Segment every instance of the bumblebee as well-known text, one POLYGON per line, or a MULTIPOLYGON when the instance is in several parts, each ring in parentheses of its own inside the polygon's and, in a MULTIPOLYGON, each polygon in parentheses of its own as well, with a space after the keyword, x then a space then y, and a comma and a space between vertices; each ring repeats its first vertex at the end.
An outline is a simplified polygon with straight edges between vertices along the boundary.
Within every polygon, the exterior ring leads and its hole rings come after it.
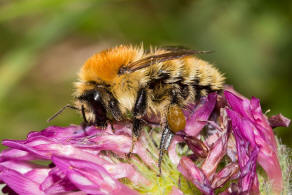
POLYGON ((221 90, 224 82, 224 76, 212 65, 194 55, 207 52, 188 49, 181 47, 152 48, 148 51, 145 51, 142 46, 121 45, 116 47, 108 49, 94 55, 88 59, 82 67, 79 73, 79 80, 75 85, 76 88, 74 93, 75 101, 75 108, 81 110, 85 123, 90 125, 103 126, 109 121, 121 121, 128 120, 132 121, 133 127, 132 133, 133 141, 132 147, 139 137, 145 118, 157 117, 163 130, 160 145, 160 151, 158 164, 160 169, 163 152, 166 151, 174 134, 179 131, 184 129, 186 121, 182 110, 190 103, 195 103, 202 96, 206 96, 208 93, 221 90))

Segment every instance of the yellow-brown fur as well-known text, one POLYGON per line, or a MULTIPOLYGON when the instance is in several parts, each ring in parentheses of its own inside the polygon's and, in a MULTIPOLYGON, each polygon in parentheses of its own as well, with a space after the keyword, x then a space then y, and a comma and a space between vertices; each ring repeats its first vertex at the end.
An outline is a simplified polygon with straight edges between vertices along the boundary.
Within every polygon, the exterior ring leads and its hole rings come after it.
MULTIPOLYGON (((177 104, 182 107, 197 100, 196 96, 201 95, 205 95, 209 92, 205 88, 215 91, 222 89, 224 78, 220 72, 209 63, 194 56, 185 56, 181 58, 153 64, 149 66, 130 73, 120 74, 118 72, 121 67, 126 67, 130 63, 149 56, 168 52, 163 49, 153 49, 148 53, 144 51, 142 47, 138 47, 122 45, 114 48, 103 51, 94 55, 85 62, 79 73, 79 80, 76 84, 76 90, 74 95, 77 97, 82 95, 86 91, 95 89, 97 85, 105 86, 112 94, 117 99, 119 108, 125 119, 127 114, 132 112, 136 101, 138 92, 140 88, 145 88, 148 94, 147 101, 146 114, 149 116, 154 114, 159 115, 165 119, 167 110, 172 100, 169 94, 170 89, 182 94, 182 90, 189 95, 184 99, 179 93, 177 104), (167 72, 167 78, 160 81, 161 72, 167 72), (200 91, 193 90, 195 84, 203 87, 200 91), (153 80, 157 83, 151 89, 150 85, 153 80)), ((86 110, 89 120, 93 117, 87 105, 85 105, 86 110)), ((81 103, 77 100, 76 105, 80 106, 81 103)))

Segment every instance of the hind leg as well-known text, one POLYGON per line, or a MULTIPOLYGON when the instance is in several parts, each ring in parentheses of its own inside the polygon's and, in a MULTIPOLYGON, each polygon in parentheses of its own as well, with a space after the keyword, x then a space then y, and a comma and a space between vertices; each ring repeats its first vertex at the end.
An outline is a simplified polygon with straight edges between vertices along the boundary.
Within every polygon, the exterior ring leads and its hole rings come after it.
POLYGON ((173 137, 174 137, 174 133, 169 129, 167 125, 166 125, 163 130, 161 137, 159 149, 159 157, 158 161, 159 175, 157 176, 161 176, 161 165, 164 153, 167 151, 173 137))
POLYGON ((179 131, 184 130, 186 123, 186 121, 182 110, 178 105, 174 104, 173 104, 169 106, 169 107, 167 115, 166 124, 164 128, 163 129, 162 135, 161 137, 159 151, 160 149, 158 163, 159 173, 159 177, 161 174, 161 164, 164 152, 167 151, 173 137, 174 137, 175 133, 179 131))

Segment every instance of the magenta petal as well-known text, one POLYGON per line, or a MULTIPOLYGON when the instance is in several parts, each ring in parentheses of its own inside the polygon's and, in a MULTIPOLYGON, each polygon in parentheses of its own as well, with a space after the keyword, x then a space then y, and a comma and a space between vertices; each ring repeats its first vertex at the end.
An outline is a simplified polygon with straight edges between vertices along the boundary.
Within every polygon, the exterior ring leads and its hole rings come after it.
POLYGON ((206 122, 214 109, 216 103, 217 95, 216 93, 210 93, 207 98, 202 98, 201 102, 199 104, 195 109, 194 112, 191 117, 187 119, 185 130, 186 134, 190 136, 197 136, 205 125, 206 125, 206 122))
POLYGON ((243 149, 248 147, 242 139, 246 140, 253 148, 258 147, 260 151, 257 158, 258 163, 263 167, 273 185, 272 186, 275 193, 279 193, 282 189, 283 182, 281 168, 277 156, 277 147, 275 138, 273 132, 265 115, 262 114, 261 108, 258 99, 252 98, 250 101, 236 96, 230 92, 225 92, 226 98, 232 109, 233 110, 227 110, 229 116, 231 120, 234 133, 238 138, 236 138, 238 146, 237 148, 238 152, 239 160, 241 168, 246 164, 248 160, 247 149, 243 149))
MULTIPOLYGON (((102 151, 104 151, 102 150, 115 152, 117 154, 128 154, 132 145, 132 138, 127 135, 106 134, 102 134, 97 136, 96 136, 88 140, 91 144, 90 145, 86 144, 79 144, 75 143, 74 146, 81 148, 85 148, 87 147, 98 150, 102 151)), ((156 164, 153 160, 148 154, 146 148, 142 146, 141 142, 139 141, 140 142, 136 142, 133 152, 134 153, 138 154, 140 157, 147 165, 152 166, 156 164)))
POLYGON ((252 97, 251 101, 250 99, 251 111, 253 115, 254 123, 254 124, 262 135, 263 137, 269 145, 272 145, 275 152, 277 152, 277 145, 275 137, 272 129, 267 118, 262 112, 259 99, 252 97))
POLYGON ((32 138, 32 139, 25 142, 20 142, 16 140, 4 140, 2 143, 2 144, 12 148, 25 151, 30 153, 38 157, 38 158, 45 159, 49 159, 49 156, 48 156, 44 153, 40 151, 35 149, 34 146, 36 146, 44 144, 49 144, 54 143, 43 137, 35 137, 37 138, 32 138))
POLYGON ((290 119, 287 118, 281 114, 276 114, 278 115, 271 116, 268 120, 270 124, 270 125, 272 128, 281 127, 288 127, 290 124, 290 119))
POLYGON ((86 160, 94 162, 98 164, 108 164, 107 160, 102 159, 95 155, 90 153, 86 150, 82 150, 75 147, 69 144, 59 144, 56 142, 54 142, 43 137, 34 137, 30 139, 25 143, 21 143, 13 140, 7 140, 3 141, 3 144, 8 146, 14 148, 26 151, 32 153, 40 158, 45 159, 50 159, 52 155, 56 155, 72 157, 79 159, 86 159, 86 160))
POLYGON ((259 99, 253 97, 251 100, 244 98, 239 97, 228 91, 224 91, 225 96, 228 103, 233 111, 237 112, 240 116, 244 118, 244 120, 248 120, 257 128, 258 132, 258 133, 262 138, 266 140, 267 144, 272 145, 272 148, 273 146, 275 153, 277 146, 276 141, 274 135, 274 134, 265 115, 263 115, 260 105, 259 99))
POLYGON ((40 188, 42 190, 47 194, 53 194, 69 192, 78 190, 78 188, 76 188, 66 176, 58 167, 56 167, 50 170, 48 177, 41 183, 40 188))
POLYGON ((245 99, 241 99, 243 98, 237 96, 231 92, 225 90, 224 93, 226 99, 228 103, 232 109, 234 111, 240 114, 241 116, 252 119, 252 114, 250 110, 250 104, 249 100, 245 99))
POLYGON ((94 137, 94 138, 90 141, 95 143, 94 147, 99 150, 108 150, 121 153, 127 153, 130 151, 131 143, 132 139, 128 136, 122 135, 118 135, 102 134, 104 135, 94 137))
POLYGON ((227 109, 227 111, 228 115, 231 120, 232 124, 232 128, 234 132, 235 131, 239 132, 241 136, 243 136, 254 148, 256 145, 255 136, 254 134, 255 128, 249 121, 244 118, 243 118, 236 112, 232 110, 227 109))
POLYGON ((258 194, 259 190, 259 186, 257 185, 256 168, 256 164, 257 156, 259 151, 255 140, 256 138, 252 131, 256 131, 255 127, 248 120, 242 119, 239 114, 231 110, 227 110, 228 115, 232 122, 232 127, 234 135, 235 135, 237 152, 238 156, 238 162, 240 169, 240 173, 241 173, 239 181, 240 192, 250 193, 252 191, 258 194), (250 149, 250 145, 253 151, 250 155, 250 149))
POLYGON ((2 151, 1 150, 0 157, 0 162, 4 161, 17 159, 18 160, 35 160, 36 158, 36 156, 28 152, 21 150, 16 149, 12 149, 8 148, 10 149, 6 149, 2 151))
MULTIPOLYGON (((119 154, 125 154, 129 153, 132 145, 132 138, 126 135, 104 134, 100 136, 97 136, 94 138, 90 140, 96 144, 92 146, 99 150, 107 150, 115 152, 119 154)), ((134 153, 138 154, 142 160, 150 166, 153 166, 155 163, 152 159, 148 154, 145 148, 146 147, 143 147, 139 141, 135 145, 133 152, 134 153)))
POLYGON ((10 161, 5 161, 0 163, 0 171, 7 168, 10 169, 14 170, 22 174, 28 173, 30 171, 37 168, 43 168, 45 167, 41 166, 25 161, 13 160, 8 160, 10 161))
POLYGON ((189 180, 202 192, 207 194, 212 195, 214 194, 214 192, 207 178, 204 174, 202 170, 197 167, 190 159, 186 157, 182 157, 178 166, 178 170, 189 180))
POLYGON ((0 172, 0 180, 4 181, 7 185, 17 193, 19 194, 28 195, 45 195, 45 193, 44 192, 40 190, 39 185, 38 183, 17 172, 13 170, 9 169, 5 169, 0 172))
POLYGON ((92 126, 86 127, 84 130, 81 126, 73 125, 72 125, 67 127, 52 126, 48 127, 45 129, 39 132, 32 132, 28 134, 27 139, 31 139, 34 137, 45 137, 53 141, 64 142, 65 140, 65 142, 69 139, 80 138, 86 136, 88 136, 99 133, 106 131, 104 130, 95 128, 97 127, 92 126))
POLYGON ((49 168, 38 168, 34 169, 30 171, 25 174, 24 173, 25 177, 26 177, 40 184, 41 183, 45 180, 48 175, 48 174, 50 170, 49 168))
POLYGON ((87 193, 92 194, 111 194, 115 195, 122 194, 134 195, 139 194, 134 191, 130 189, 123 184, 116 180, 102 167, 96 164, 90 163, 86 161, 67 158, 54 156, 53 155, 52 159, 55 164, 65 173, 72 183, 81 190, 87 193))

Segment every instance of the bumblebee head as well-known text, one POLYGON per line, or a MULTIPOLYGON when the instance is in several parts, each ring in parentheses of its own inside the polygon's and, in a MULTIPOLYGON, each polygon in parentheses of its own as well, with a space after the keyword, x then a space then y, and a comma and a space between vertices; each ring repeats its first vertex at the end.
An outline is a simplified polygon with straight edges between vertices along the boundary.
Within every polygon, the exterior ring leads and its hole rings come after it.
POLYGON ((117 101, 113 96, 110 90, 116 78, 119 77, 119 69, 124 66, 142 57, 143 53, 142 47, 138 47, 123 45, 119 46, 105 50, 92 56, 85 62, 80 71, 78 75, 80 80, 75 84, 75 90, 74 95, 76 100, 75 105, 79 108, 84 107, 86 117, 88 118, 89 122, 98 125, 103 125, 109 119, 120 120, 121 115, 117 105, 119 105, 117 101))
POLYGON ((75 98, 78 106, 85 110, 81 111, 84 112, 85 121, 87 121, 91 124, 93 124, 99 126, 104 126, 107 120, 107 113, 104 101, 102 97, 103 96, 101 91, 97 89, 94 89, 86 91, 83 94, 75 98))
POLYGON ((89 123, 95 125, 100 126, 104 126, 107 121, 110 120, 115 120, 119 121, 121 118, 121 113, 118 106, 118 102, 113 96, 109 89, 109 85, 102 85, 95 83, 90 83, 91 89, 86 90, 81 94, 80 95, 75 97, 76 101, 75 102, 76 107, 80 107, 80 111, 83 107, 84 111, 84 116, 86 121, 87 119, 89 123))

